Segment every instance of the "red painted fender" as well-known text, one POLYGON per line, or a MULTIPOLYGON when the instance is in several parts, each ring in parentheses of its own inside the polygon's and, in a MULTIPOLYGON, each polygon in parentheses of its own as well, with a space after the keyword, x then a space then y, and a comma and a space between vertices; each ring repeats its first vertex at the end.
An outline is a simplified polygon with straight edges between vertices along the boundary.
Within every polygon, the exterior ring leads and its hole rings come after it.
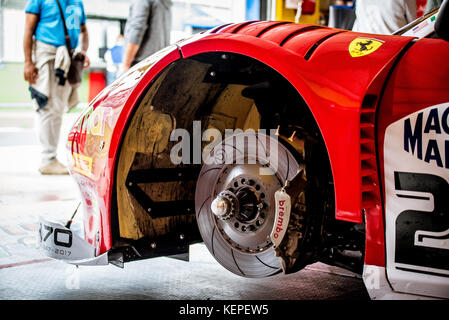
POLYGON ((69 153, 69 166, 72 176, 80 187, 84 209, 85 237, 88 242, 96 247, 98 255, 108 251, 112 246, 111 221, 111 209, 112 193, 114 182, 115 167, 122 138, 129 119, 142 94, 154 78, 170 63, 181 58, 180 54, 176 46, 171 46, 141 62, 103 91, 95 98, 77 121, 69 134, 67 146, 69 153))

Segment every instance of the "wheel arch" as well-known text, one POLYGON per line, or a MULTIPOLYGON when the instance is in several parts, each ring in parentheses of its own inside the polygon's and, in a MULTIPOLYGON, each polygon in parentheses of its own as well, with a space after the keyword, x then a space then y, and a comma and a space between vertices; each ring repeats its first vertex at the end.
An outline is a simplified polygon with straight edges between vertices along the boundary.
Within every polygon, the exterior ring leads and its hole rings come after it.
POLYGON ((324 143, 330 161, 335 193, 335 219, 362 224, 362 216, 360 186, 360 161, 359 126, 360 122, 359 105, 354 94, 341 88, 336 87, 325 78, 321 79, 314 72, 314 66, 292 51, 284 49, 272 42, 248 36, 237 34, 220 34, 201 38, 193 42, 181 43, 180 49, 184 59, 206 52, 220 51, 239 54, 250 57, 274 70, 289 82, 305 102, 317 125, 324 143), (346 150, 342 151, 340 145, 342 140, 346 145, 346 150), (345 124, 346 128, 342 128, 339 124, 345 124), (328 96, 319 91, 326 91, 328 96))
MULTIPOLYGON (((170 63, 181 63, 186 60, 194 57, 195 55, 188 56, 182 56, 182 59, 175 59, 161 68, 157 68, 159 72, 151 77, 147 77, 147 75, 140 81, 146 84, 139 83, 140 93, 134 95, 133 104, 127 102, 128 109, 120 116, 123 118, 121 127, 115 129, 122 129, 120 135, 117 130, 117 136, 122 138, 120 140, 116 139, 117 143, 115 155, 115 177, 114 182, 117 183, 117 170, 122 146, 126 138, 126 136, 137 110, 141 107, 142 101, 144 97, 155 83, 155 79, 169 68, 170 63)), ((296 94, 301 98, 309 112, 312 111, 299 90, 293 86, 292 82, 286 79, 284 75, 264 61, 259 60, 249 55, 249 53, 244 51, 236 52, 228 50, 220 51, 221 52, 240 55, 257 61, 267 67, 275 71, 279 76, 287 81, 289 81, 296 94)), ((218 52, 216 51, 208 51, 198 52, 196 56, 203 54, 218 52)), ((305 82, 302 80, 301 85, 295 84, 299 87, 305 87, 305 82)), ((312 113, 311 113, 315 123, 318 123, 312 113)), ((116 185, 114 191, 118 190, 116 185)), ((318 130, 319 126, 317 125, 318 130)))

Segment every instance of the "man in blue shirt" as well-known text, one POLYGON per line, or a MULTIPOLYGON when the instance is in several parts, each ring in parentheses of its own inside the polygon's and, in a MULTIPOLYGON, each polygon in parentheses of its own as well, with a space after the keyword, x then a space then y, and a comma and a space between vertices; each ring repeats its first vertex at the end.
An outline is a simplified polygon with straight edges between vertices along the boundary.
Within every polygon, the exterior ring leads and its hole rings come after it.
POLYGON ((29 83, 34 107, 37 111, 39 139, 42 147, 42 159, 39 171, 43 174, 68 174, 67 169, 56 158, 57 148, 63 113, 77 102, 78 97, 76 91, 65 79, 70 63, 70 54, 66 48, 64 24, 58 3, 61 7, 70 40, 71 49, 79 47, 79 51, 85 58, 85 69, 90 65, 86 53, 89 43, 88 32, 86 26, 86 17, 82 0, 28 0, 25 10, 26 15, 24 39, 23 43, 25 59, 24 72, 24 79, 29 83))

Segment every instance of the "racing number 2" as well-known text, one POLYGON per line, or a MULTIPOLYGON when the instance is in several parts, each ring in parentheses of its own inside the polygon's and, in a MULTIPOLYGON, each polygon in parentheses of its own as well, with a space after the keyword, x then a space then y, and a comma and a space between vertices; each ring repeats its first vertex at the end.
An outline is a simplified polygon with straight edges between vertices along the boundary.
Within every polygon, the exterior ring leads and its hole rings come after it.
MULTIPOLYGON (((405 172, 395 172, 394 176, 395 180, 395 189, 398 191, 409 191, 424 192, 432 194, 434 199, 434 210, 431 212, 412 210, 406 210, 400 213, 396 220, 396 237, 395 260, 398 263, 445 270, 449 270, 449 185, 446 180, 437 175, 405 172)), ((429 201, 429 197, 421 197, 399 194, 398 192, 398 197, 429 201)))
POLYGON ((39 232, 40 240, 43 242, 47 241, 47 240, 51 235, 52 234, 54 235, 53 239, 55 245, 61 246, 69 248, 72 246, 72 232, 69 230, 56 228, 54 229, 50 226, 44 225, 40 224, 39 232), (42 228, 44 228, 46 232, 44 236, 42 234, 42 228), (62 236, 61 238, 60 235, 64 235, 64 234, 68 236, 66 237, 62 236))

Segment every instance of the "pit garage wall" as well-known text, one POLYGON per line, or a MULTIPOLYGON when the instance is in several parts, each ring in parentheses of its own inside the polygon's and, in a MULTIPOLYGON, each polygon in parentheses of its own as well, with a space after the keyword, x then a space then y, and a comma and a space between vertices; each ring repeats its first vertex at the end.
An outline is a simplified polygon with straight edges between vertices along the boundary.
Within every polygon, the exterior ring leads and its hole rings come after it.
MULTIPOLYGON (((287 8, 286 4, 290 2, 294 2, 296 1, 282 0, 272 0, 275 1, 275 20, 280 21, 288 21, 295 22, 296 11, 295 9, 287 8)), ((315 2, 315 9, 313 13, 303 13, 300 18, 299 23, 310 24, 318 24, 320 19, 321 11, 320 12, 321 4, 322 0, 316 0, 312 1, 306 0, 302 3, 309 2, 315 2)), ((327 2, 326 0, 323 2, 327 2)))
MULTIPOLYGON (((286 5, 289 2, 294 2, 296 1, 282 0, 271 0, 275 2, 273 10, 273 19, 279 21, 295 21, 296 11, 295 9, 287 8, 286 5)), ((303 13, 299 21, 300 23, 311 24, 318 24, 319 22, 321 13, 325 11, 329 10, 330 0, 312 0, 311 2, 315 2, 315 12, 306 14, 303 13)), ((421 17, 425 13, 426 5, 429 0, 416 0, 417 12, 417 17, 421 17)), ((309 0, 304 0, 302 1, 306 2, 309 0)))

